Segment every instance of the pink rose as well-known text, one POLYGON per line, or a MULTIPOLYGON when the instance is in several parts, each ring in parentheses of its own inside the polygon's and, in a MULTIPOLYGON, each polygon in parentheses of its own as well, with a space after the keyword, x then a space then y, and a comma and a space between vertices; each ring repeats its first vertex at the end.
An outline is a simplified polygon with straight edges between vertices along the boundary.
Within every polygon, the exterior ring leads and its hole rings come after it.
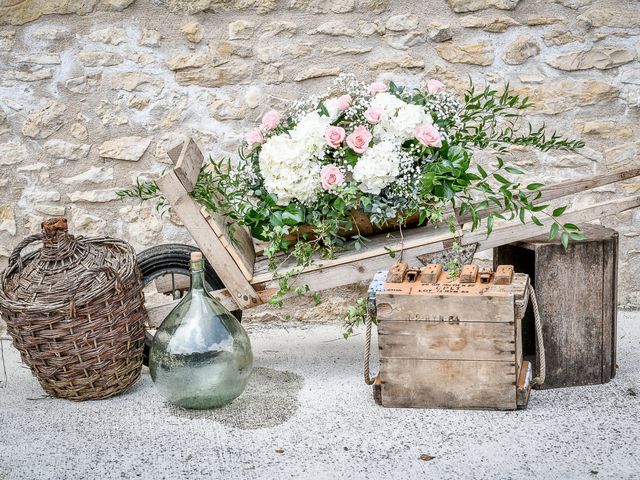
POLYGON ((372 138, 372 134, 366 127, 362 126, 358 126, 346 139, 348 146, 353 150, 358 153, 364 153, 368 148, 369 143, 372 138))
POLYGON ((246 139, 247 144, 251 147, 255 144, 261 144, 265 141, 263 133, 258 129, 255 129, 247 134, 246 139))
POLYGON ((336 106, 339 111, 343 111, 349 108, 351 104, 352 100, 352 98, 349 94, 345 94, 338 98, 336 106))
POLYGON ((430 146, 439 148, 442 145, 440 133, 434 126, 430 125, 421 125, 415 128, 415 136, 420 142, 426 146, 430 146))
POLYGON ((446 89, 445 85, 441 82, 437 80, 433 79, 430 79, 427 83, 427 89, 429 93, 433 94, 437 93, 444 92, 446 89))
POLYGON ((325 132, 325 139, 330 146, 334 148, 339 148, 345 138, 346 132, 342 127, 328 126, 325 132))
POLYGON ((367 121, 372 124, 377 124, 381 121, 382 113, 375 109, 370 107, 364 112, 364 116, 367 121))
POLYGON ((322 186, 325 190, 331 190, 335 186, 340 185, 344 183, 344 176, 337 166, 333 165, 328 165, 323 167, 320 174, 321 178, 322 186))
POLYGON ((378 93, 386 92, 388 90, 388 86, 383 82, 375 82, 369 85, 369 92, 371 95, 375 95, 378 93))
POLYGON ((272 130, 277 127, 278 123, 279 123, 281 118, 279 113, 275 110, 271 110, 266 113, 262 118, 261 127, 265 130, 272 130))

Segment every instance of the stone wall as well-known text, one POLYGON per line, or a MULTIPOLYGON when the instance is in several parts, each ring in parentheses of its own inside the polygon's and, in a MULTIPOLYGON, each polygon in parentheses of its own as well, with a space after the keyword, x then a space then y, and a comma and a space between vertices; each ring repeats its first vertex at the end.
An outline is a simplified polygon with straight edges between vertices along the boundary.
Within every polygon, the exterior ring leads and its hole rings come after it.
MULTIPOLYGON (((45 216, 66 215, 75 234, 105 234, 127 238, 139 250, 162 242, 191 242, 190 237, 174 218, 159 218, 152 206, 116 200, 115 191, 132 183, 136 177, 154 177, 170 164, 165 150, 190 135, 211 155, 233 155, 249 123, 255 122, 264 111, 306 92, 322 89, 340 72, 353 72, 365 80, 390 79, 416 86, 428 78, 438 78, 457 90, 464 88, 468 78, 499 85, 505 80, 532 99, 537 107, 530 120, 585 139, 587 146, 578 154, 512 151, 511 159, 549 182, 601 173, 639 162, 638 156, 640 125, 640 4, 628 1, 569 0, 545 1, 517 0, 165 0, 0 0, 0 256, 4 262, 12 248, 23 236, 36 231, 45 216)), ((620 304, 640 306, 640 210, 601 220, 621 232, 620 304)), ((574 203, 583 205, 622 194, 640 193, 640 181, 634 180, 579 196, 574 203)))

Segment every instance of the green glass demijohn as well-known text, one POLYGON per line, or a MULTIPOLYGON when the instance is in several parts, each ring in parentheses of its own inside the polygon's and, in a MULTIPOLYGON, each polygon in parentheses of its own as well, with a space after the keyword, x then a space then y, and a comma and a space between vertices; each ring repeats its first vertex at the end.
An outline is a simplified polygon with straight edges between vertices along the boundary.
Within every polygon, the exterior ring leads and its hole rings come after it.
POLYGON ((234 316, 206 291, 204 279, 204 261, 199 251, 191 254, 191 289, 160 325, 156 333, 150 350, 149 365, 151 376, 157 388, 168 401, 182 408, 203 409, 220 407, 230 403, 244 391, 252 371, 253 357, 249 338, 245 330, 234 316))

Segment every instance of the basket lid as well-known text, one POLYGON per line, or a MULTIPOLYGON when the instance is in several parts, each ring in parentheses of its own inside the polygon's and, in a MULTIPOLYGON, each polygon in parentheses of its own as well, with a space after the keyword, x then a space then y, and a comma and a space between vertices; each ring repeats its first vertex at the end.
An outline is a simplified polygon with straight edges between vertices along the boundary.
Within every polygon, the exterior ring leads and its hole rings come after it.
POLYGON ((42 233, 25 238, 16 248, 10 257, 8 266, 2 277, 0 285, 0 308, 39 311, 55 310, 68 308, 70 303, 81 305, 110 289, 123 288, 125 283, 129 283, 135 274, 135 252, 129 244, 123 241, 104 237, 92 238, 76 237, 68 233, 68 227, 66 218, 52 218, 41 223, 42 233), (42 241, 42 248, 21 257, 21 252, 28 244, 42 241))

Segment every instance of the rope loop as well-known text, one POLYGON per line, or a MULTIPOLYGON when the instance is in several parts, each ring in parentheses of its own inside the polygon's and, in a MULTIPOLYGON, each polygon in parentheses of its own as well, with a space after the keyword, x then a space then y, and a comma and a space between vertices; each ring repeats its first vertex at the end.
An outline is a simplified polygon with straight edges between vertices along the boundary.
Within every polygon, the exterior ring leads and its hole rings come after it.
POLYGON ((375 375, 372 379, 370 375, 370 360, 371 340, 372 322, 376 317, 376 311, 375 298, 368 298, 367 308, 367 312, 365 316, 365 325, 366 329, 365 336, 365 345, 363 363, 364 361, 364 380, 367 385, 372 385, 375 381, 375 375))
POLYGON ((541 385, 545 383, 546 369, 546 365, 545 352, 542 331, 541 319, 535 291, 532 285, 530 283, 528 286, 529 295, 534 315, 536 339, 537 376, 532 379, 532 385, 541 385))

